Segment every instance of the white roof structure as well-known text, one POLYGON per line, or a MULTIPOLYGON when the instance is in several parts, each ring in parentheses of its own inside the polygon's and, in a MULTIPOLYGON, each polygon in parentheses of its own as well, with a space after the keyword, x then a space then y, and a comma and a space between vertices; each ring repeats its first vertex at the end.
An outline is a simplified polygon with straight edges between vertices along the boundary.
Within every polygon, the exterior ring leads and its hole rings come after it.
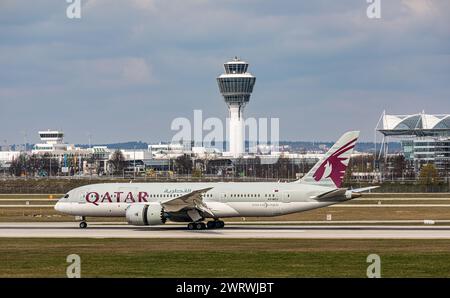
POLYGON ((427 114, 423 113, 408 115, 391 115, 383 113, 377 125, 376 129, 385 136, 443 136, 441 135, 450 136, 450 114, 427 114))

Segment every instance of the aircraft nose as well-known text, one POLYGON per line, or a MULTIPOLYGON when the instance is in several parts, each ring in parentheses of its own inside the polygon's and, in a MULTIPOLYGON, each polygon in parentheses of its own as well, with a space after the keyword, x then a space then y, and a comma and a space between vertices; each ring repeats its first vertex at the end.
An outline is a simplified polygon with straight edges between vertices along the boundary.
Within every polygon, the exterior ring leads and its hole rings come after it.
POLYGON ((61 202, 57 202, 54 207, 55 210, 59 212, 64 212, 64 210, 63 206, 64 206, 61 202))

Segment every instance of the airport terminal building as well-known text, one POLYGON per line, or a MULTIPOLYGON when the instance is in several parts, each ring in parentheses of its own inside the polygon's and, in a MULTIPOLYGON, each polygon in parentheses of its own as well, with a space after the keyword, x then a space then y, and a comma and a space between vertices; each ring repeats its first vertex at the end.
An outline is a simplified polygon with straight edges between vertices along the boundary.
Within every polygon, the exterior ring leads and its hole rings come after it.
POLYGON ((422 166, 426 164, 433 164, 438 171, 441 177, 450 177, 450 114, 427 114, 423 113, 408 115, 391 115, 383 113, 377 126, 377 131, 383 135, 383 141, 380 150, 380 155, 386 155, 388 139, 395 139, 400 141, 405 160, 412 164, 416 172, 419 172, 422 166))

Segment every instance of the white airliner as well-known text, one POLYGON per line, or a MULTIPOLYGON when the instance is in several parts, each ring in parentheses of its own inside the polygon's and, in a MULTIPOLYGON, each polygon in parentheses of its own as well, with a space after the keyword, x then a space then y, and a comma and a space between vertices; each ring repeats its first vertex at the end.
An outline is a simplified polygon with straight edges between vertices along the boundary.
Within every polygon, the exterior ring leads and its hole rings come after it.
POLYGON ((254 182, 246 183, 242 182, 194 183, 117 183, 95 184, 81 187, 71 190, 56 203, 55 209, 60 212, 81 218, 80 227, 87 228, 86 216, 120 217, 125 216, 128 223, 135 225, 162 225, 168 220, 176 222, 188 222, 188 229, 223 228, 225 223, 219 218, 240 217, 264 217, 275 216, 299 212, 324 207, 359 197, 361 192, 376 187, 369 187, 351 190, 341 187, 350 156, 354 148, 359 135, 359 131, 351 131, 344 134, 312 169, 302 178, 294 182, 287 183, 265 182, 254 182), (205 224, 205 219, 211 219, 205 224))

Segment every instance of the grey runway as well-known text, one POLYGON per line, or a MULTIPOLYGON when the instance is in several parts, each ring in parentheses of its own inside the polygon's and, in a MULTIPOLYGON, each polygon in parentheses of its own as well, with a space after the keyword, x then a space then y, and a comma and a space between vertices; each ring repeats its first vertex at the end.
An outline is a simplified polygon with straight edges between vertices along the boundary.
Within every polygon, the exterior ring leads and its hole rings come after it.
POLYGON ((391 225, 387 226, 349 225, 306 226, 284 225, 261 225, 249 224, 241 225, 229 224, 223 229, 213 230, 191 231, 187 230, 184 225, 168 225, 152 227, 138 227, 121 224, 112 224, 90 223, 88 229, 80 229, 76 222, 60 222, 56 223, 0 223, 0 238, 10 237, 23 238, 252 238, 279 239, 283 238, 312 239, 450 239, 450 226, 429 226, 419 225, 397 226, 391 225))

